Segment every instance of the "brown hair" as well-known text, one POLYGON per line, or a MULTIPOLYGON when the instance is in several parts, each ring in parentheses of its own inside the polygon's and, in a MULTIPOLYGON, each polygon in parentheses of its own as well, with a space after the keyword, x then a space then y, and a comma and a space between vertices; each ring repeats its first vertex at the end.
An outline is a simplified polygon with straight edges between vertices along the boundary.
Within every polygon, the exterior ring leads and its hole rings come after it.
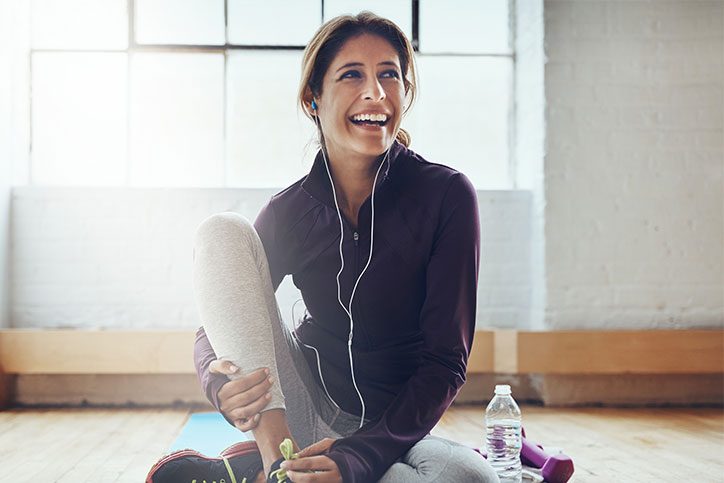
MULTIPOLYGON (((376 35, 389 42, 397 51, 400 63, 405 93, 409 101, 403 112, 403 116, 410 108, 416 96, 416 73, 414 52, 411 44, 400 28, 391 21, 367 11, 364 11, 355 16, 339 16, 330 20, 320 27, 306 47, 302 61, 302 74, 298 97, 298 101, 305 115, 312 119, 308 106, 313 97, 321 94, 323 78, 332 61, 347 40, 365 34, 376 35)), ((410 134, 400 128, 397 134, 397 140, 405 146, 409 146, 410 134)))

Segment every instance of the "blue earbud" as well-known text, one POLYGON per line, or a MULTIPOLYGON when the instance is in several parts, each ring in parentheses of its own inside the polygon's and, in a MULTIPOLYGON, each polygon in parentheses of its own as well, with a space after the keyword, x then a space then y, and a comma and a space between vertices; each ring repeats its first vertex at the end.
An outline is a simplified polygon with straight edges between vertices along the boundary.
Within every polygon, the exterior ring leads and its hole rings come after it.
POLYGON ((311 105, 313 110, 316 111, 317 109, 318 108, 315 100, 312 100, 312 101, 311 105))

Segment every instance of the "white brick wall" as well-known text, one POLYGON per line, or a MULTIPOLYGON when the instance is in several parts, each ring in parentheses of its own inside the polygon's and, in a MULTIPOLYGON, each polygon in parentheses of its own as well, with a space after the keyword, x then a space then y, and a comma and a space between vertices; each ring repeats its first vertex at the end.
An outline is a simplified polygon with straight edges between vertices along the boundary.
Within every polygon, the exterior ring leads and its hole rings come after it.
POLYGON ((527 327, 529 323, 533 280, 531 276, 531 196, 529 191, 478 191, 478 195, 481 231, 481 253, 478 295, 477 324, 478 328, 487 327, 510 328, 527 327))
POLYGON ((13 45, 12 12, 14 2, 0 2, 0 328, 7 327, 9 323, 9 264, 8 249, 10 218, 10 205, 12 170, 12 148, 14 136, 12 118, 13 68, 13 58, 14 52, 11 47, 13 45))
MULTIPOLYGON (((96 189, 24 187, 12 190, 12 319, 14 327, 136 328, 196 328, 200 323, 193 298, 192 283, 192 252, 195 229, 208 215, 224 211, 236 211, 253 220, 261 207, 276 190, 228 189, 96 189)), ((514 327, 526 321, 530 293, 529 266, 529 196, 525 191, 479 191, 482 232, 482 260, 478 322, 482 326, 514 327)), ((287 321, 291 320, 291 308, 299 296, 289 276, 278 292, 280 310, 287 321)))
POLYGON ((13 190, 12 269, 12 320, 15 327, 191 328, 199 325, 193 300, 191 270, 193 238, 197 226, 208 214, 232 209, 252 218, 272 192, 268 190, 247 190, 242 203, 234 190, 216 190, 90 189, 22 187, 13 190))
POLYGON ((529 318, 527 324, 519 324, 518 328, 542 329, 544 324, 545 298, 546 291, 545 276, 545 262, 544 215, 545 203, 544 180, 545 125, 544 112, 545 107, 543 35, 544 31, 543 0, 515 1, 515 20, 516 30, 515 49, 516 53, 515 74, 515 131, 514 156, 516 188, 529 190, 531 194, 530 223, 530 266, 531 294, 529 318))
POLYGON ((722 173, 724 154, 724 125, 722 119, 724 39, 724 1, 591 2, 549 1, 545 2, 546 78, 548 152, 545 159, 545 242, 547 289, 546 325, 552 329, 680 328, 721 327, 724 319, 724 237, 722 173))

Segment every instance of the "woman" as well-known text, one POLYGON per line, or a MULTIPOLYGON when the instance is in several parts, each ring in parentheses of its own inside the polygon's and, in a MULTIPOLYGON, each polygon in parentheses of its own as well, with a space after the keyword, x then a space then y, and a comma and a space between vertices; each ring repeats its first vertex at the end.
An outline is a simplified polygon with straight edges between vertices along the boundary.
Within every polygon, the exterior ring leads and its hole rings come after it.
POLYGON ((465 176, 447 167, 428 162, 407 148, 409 137, 400 127, 401 118, 415 96, 415 73, 412 46, 395 24, 370 13, 335 18, 321 27, 305 50, 299 103, 317 127, 322 147, 308 175, 272 198, 252 225, 231 212, 213 216, 200 225, 195 251, 195 291, 204 328, 198 331, 194 357, 202 386, 211 402, 239 429, 253 432, 264 466, 254 481, 278 481, 285 476, 295 482, 349 482, 498 481, 488 463, 469 448, 429 435, 465 381, 466 364, 474 333, 479 246, 479 229, 475 191, 465 176), (291 274, 305 301, 306 313, 292 333, 281 323, 273 293, 286 274, 291 274), (301 458, 284 462, 278 445, 290 437, 301 458))

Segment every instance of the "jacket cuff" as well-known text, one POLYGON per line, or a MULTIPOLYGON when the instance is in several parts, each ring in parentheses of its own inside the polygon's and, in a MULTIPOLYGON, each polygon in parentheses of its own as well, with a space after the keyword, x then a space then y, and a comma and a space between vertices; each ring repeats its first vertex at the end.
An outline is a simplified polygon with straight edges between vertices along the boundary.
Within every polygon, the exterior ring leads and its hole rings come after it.
POLYGON ((206 386, 207 390, 207 398, 218 412, 223 416, 230 425, 234 426, 234 423, 221 411, 218 393, 221 388, 228 380, 227 376, 216 374, 209 374, 209 380, 206 386))
POLYGON ((332 446, 332 450, 326 455, 334 461, 337 466, 342 477, 343 483, 351 483, 355 482, 354 475, 345 454, 339 452, 335 452, 332 446))

